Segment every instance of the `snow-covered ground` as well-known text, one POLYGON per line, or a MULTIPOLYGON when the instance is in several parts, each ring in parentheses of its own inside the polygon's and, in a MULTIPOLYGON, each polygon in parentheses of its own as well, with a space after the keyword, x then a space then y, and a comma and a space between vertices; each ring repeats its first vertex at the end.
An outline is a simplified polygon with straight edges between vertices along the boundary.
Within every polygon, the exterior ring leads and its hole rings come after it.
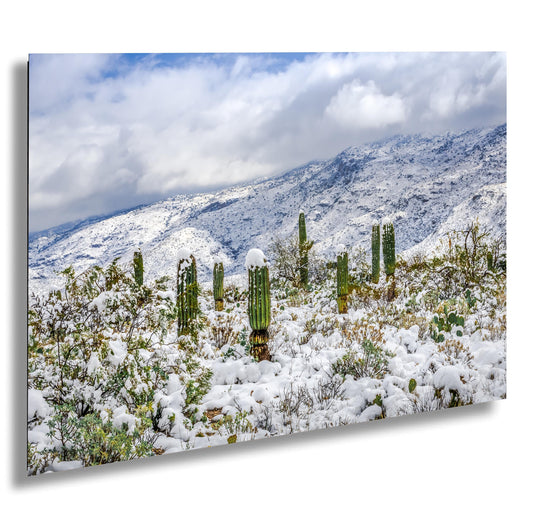
MULTIPOLYGON (((61 470, 115 460, 187 450, 500 399, 506 396, 506 293, 505 272, 506 177, 505 126, 452 135, 399 137, 345 151, 331 161, 311 163, 277 178, 233 188, 213 194, 181 196, 109 218, 33 235, 30 244, 30 293, 30 324, 28 413, 29 473, 61 470), (306 213, 308 238, 329 277, 311 277, 311 290, 273 284, 269 342, 271 361, 255 362, 250 354, 245 255, 252 247, 264 250, 270 263, 269 246, 274 236, 295 236, 300 208, 306 213), (201 288, 199 303, 202 314, 191 335, 177 336, 175 304, 176 263, 184 248, 195 256, 201 288), (387 218, 394 223, 399 258, 394 287, 382 276, 377 285, 368 281, 371 222, 387 218), (475 220, 500 247, 489 267, 486 248, 466 267, 463 255, 452 246, 450 232, 462 230, 475 220), (349 251, 353 287, 346 314, 338 314, 334 270, 325 268, 340 244, 349 251), (216 260, 226 269, 224 311, 215 312, 210 273, 216 260), (131 284, 130 260, 137 249, 143 250, 146 292, 131 284), (76 274, 56 275, 70 265, 76 274), (167 274, 168 280, 153 283, 167 274)), ((265 263, 258 250, 251 255, 256 266, 265 263)))
MULTIPOLYGON (((76 402, 86 402, 118 431, 124 427, 130 436, 141 427, 154 453, 161 454, 275 436, 500 399, 506 397, 506 330, 505 277, 498 273, 489 273, 480 285, 465 289, 458 284, 440 288, 457 289, 440 299, 435 294, 435 282, 440 280, 439 272, 419 272, 415 263, 400 262, 396 272, 396 298, 390 302, 385 299, 390 286, 383 274, 378 285, 362 283, 350 294, 348 314, 338 314, 333 271, 327 280, 308 291, 295 289, 275 289, 272 301, 272 318, 269 330, 270 361, 257 362, 250 356, 245 274, 226 279, 225 311, 215 311, 209 283, 202 284, 200 299, 201 323, 197 335, 177 337, 175 325, 135 356, 124 332, 108 330, 104 339, 77 364, 70 386, 76 402), (149 417, 157 413, 157 428, 143 428, 131 396, 152 392, 149 417), (105 397, 105 377, 118 374, 124 366, 129 376, 118 397, 105 397), (144 377, 143 369, 159 363, 169 377, 157 383, 152 376, 144 377), (435 320, 452 312, 458 317, 447 327, 439 328, 435 320)), ((28 439, 38 454, 62 445, 57 430, 52 438, 49 425, 53 417, 53 402, 59 379, 49 361, 38 355, 30 360, 29 421, 28 439), (50 382, 41 381, 48 373, 50 382)), ((116 294, 104 291, 88 305, 98 317, 112 306, 116 294)), ((46 472, 83 466, 81 461, 55 459, 43 467, 46 472)), ((159 291, 158 304, 175 303, 172 291, 159 291)), ((53 357, 55 343, 43 356, 53 357)), ((54 301, 56 307, 65 301, 54 301)))

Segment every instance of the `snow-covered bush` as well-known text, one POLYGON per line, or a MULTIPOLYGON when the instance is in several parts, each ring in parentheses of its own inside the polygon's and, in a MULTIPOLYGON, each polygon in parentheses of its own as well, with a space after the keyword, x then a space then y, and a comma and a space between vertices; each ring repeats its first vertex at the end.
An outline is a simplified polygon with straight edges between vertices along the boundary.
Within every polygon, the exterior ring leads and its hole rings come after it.
POLYGON ((480 226, 478 222, 474 220, 464 230, 452 231, 447 236, 440 244, 440 248, 431 263, 431 269, 437 273, 435 286, 448 298, 456 296, 467 289, 471 289, 484 284, 488 276, 497 281, 505 274, 506 266, 505 240, 503 236, 495 238, 491 236, 490 232, 480 226))
POLYGON ((341 376, 343 378, 349 375, 356 379, 367 377, 372 378, 382 378, 388 371, 388 361, 393 355, 385 350, 377 344, 372 343, 369 339, 364 339, 361 343, 359 349, 349 351, 332 365, 332 374, 341 376))
MULTIPOLYGON (((300 257, 300 247, 298 234, 287 238, 283 238, 278 236, 274 237, 267 251, 271 261, 271 280, 274 288, 290 287, 297 288, 302 287, 300 271, 301 270, 300 257)), ((306 252, 306 256, 309 281, 314 285, 323 283, 327 276, 326 265, 326 261, 318 256, 314 248, 309 248, 306 252)))
POLYGON ((198 353, 193 344, 174 340, 176 311, 173 296, 167 289, 169 280, 163 279, 148 286, 139 283, 115 261, 105 269, 94 267, 77 277, 71 267, 62 272, 66 287, 47 295, 31 297, 29 311, 28 386, 31 392, 38 392, 49 409, 45 416, 30 418, 28 422, 30 434, 29 471, 35 473, 49 467, 53 461, 80 461, 84 466, 154 454, 155 432, 170 432, 173 418, 198 401, 198 388, 203 393, 210 378, 194 358, 198 353))
MULTIPOLYGON (((28 471, 34 473, 217 445, 476 403, 505 397, 506 273, 502 263, 503 250, 490 247, 493 261, 480 259, 477 282, 466 288, 461 282, 468 274, 459 255, 446 251, 434 256, 396 257, 395 297, 388 296, 390 286, 384 274, 373 284, 368 251, 354 246, 348 250, 348 313, 338 314, 335 267, 329 268, 322 284, 310 279, 312 288, 303 289, 282 281, 272 290, 268 334, 269 361, 256 362, 250 352, 249 294, 245 275, 232 277, 225 287, 224 311, 215 310, 212 291, 198 291, 199 316, 190 325, 188 334, 177 336, 176 279, 141 284, 114 262, 107 269, 94 268, 77 277, 71 269, 64 271, 65 289, 31 299, 30 314, 28 416, 28 471)), ((255 252, 247 263, 260 268, 265 264, 263 254, 255 252)))

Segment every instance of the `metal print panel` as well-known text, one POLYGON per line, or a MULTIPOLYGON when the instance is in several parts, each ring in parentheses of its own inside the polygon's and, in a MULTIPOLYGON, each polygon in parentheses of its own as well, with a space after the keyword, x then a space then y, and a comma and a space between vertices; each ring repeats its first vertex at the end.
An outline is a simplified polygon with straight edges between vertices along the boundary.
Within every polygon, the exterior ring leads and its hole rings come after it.
POLYGON ((295 54, 31 55, 29 61, 29 170, 28 475, 77 468, 480 403, 506 397, 506 56, 501 53, 339 53, 331 54, 295 54))

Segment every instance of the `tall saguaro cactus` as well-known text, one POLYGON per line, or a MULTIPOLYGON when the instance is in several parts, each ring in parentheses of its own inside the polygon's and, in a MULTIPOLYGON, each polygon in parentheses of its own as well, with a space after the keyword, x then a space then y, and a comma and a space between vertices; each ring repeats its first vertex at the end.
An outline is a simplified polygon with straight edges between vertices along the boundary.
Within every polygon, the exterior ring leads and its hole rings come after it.
POLYGON ((214 265, 213 272, 213 292, 215 304, 215 311, 222 311, 224 307, 224 269, 222 261, 216 261, 214 265))
POLYGON ((303 211, 300 211, 299 216, 299 260, 300 282, 303 287, 307 288, 308 284, 308 280, 309 272, 308 266, 309 262, 308 253, 312 246, 314 242, 308 242, 307 239, 305 216, 303 211))
POLYGON ((383 220, 383 237, 382 241, 383 253, 383 259, 385 272, 388 277, 394 275, 396 263, 395 246, 395 235, 393 223, 388 219, 383 220))
POLYGON ((189 250, 185 249, 180 251, 178 258, 177 279, 177 301, 178 323, 178 332, 180 335, 188 333, 190 329, 191 323, 198 315, 198 288, 195 258, 189 250))
POLYGON ((143 263, 143 259, 141 251, 134 251, 133 259, 134 279, 138 286, 143 286, 143 276, 144 270, 143 263))
POLYGON ((379 283, 380 267, 380 226, 378 221, 374 221, 372 227, 372 238, 371 242, 372 256, 372 283, 379 283))
POLYGON ((337 254, 337 301, 339 313, 343 314, 347 313, 348 283, 348 253, 342 249, 338 249, 337 254))
POLYGON ((245 264, 248 271, 249 286, 248 303, 248 312, 250 325, 252 329, 250 337, 251 349, 251 353, 258 361, 265 360, 270 360, 270 353, 268 347, 268 329, 270 322, 270 315, 271 303, 268 264, 264 255, 260 249, 251 249, 247 255, 245 264))

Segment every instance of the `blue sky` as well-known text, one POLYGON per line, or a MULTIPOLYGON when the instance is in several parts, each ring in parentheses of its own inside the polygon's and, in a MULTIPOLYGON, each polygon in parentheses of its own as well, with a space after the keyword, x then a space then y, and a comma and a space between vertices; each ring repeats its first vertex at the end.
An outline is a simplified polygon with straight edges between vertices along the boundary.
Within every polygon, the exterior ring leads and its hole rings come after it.
POLYGON ((62 223, 162 199, 178 193, 205 191, 282 172, 311 160, 332 157, 346 147, 400 133, 441 133, 506 122, 506 56, 501 53, 315 53, 305 54, 38 54, 30 55, 30 232, 62 223))

